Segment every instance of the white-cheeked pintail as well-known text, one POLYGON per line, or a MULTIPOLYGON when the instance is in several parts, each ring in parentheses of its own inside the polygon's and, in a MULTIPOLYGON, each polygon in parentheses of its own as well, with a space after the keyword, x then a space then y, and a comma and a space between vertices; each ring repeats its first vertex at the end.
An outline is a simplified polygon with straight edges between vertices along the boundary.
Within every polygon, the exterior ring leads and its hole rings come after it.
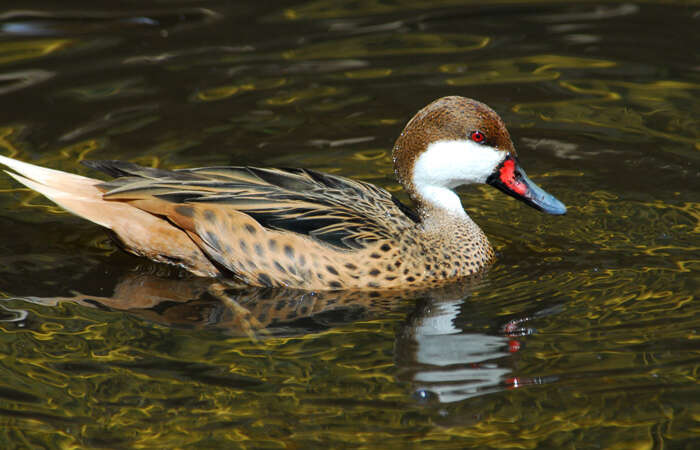
POLYGON ((89 166, 116 177, 108 182, 36 166, 0 155, 0 161, 15 172, 8 172, 13 178, 73 213, 111 230, 126 251, 158 261, 178 265, 199 276, 230 277, 252 286, 285 287, 313 290, 418 288, 457 279, 478 272, 490 263, 494 254, 486 236, 464 210, 454 188, 464 184, 487 183, 537 209, 552 214, 565 214, 566 206, 532 182, 519 165, 511 138, 502 119, 489 106, 468 98, 453 96, 436 100, 418 112, 405 127, 392 149, 395 173, 416 206, 410 209, 385 190, 364 182, 306 169, 281 169, 246 167, 217 167, 174 170, 162 170, 119 161, 83 161, 89 166))

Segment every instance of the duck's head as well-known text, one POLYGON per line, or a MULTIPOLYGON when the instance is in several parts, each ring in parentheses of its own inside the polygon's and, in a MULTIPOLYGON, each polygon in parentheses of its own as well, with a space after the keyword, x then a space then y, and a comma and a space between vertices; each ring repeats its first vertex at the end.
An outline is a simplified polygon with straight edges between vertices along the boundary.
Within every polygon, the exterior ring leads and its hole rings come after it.
POLYGON ((520 166, 509 134, 503 121, 496 112, 483 103, 463 97, 451 96, 438 99, 422 109, 410 120, 397 140, 393 150, 394 167, 398 178, 421 210, 438 210, 460 216, 465 214, 459 198, 453 190, 462 184, 487 183, 537 209, 552 214, 563 214, 567 211, 565 205, 531 181, 520 166))

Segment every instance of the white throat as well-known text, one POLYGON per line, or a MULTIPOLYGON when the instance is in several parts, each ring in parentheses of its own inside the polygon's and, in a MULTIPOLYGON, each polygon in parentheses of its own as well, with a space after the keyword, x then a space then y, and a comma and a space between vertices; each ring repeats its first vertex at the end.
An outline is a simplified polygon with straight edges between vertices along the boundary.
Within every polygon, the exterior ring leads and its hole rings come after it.
POLYGON ((431 143, 415 162, 413 173, 413 184, 417 192, 424 201, 457 217, 466 217, 461 201, 453 189, 461 185, 480 183, 484 183, 488 177, 505 158, 506 153, 489 146, 478 144, 468 140, 456 140, 454 141, 439 141, 431 143))

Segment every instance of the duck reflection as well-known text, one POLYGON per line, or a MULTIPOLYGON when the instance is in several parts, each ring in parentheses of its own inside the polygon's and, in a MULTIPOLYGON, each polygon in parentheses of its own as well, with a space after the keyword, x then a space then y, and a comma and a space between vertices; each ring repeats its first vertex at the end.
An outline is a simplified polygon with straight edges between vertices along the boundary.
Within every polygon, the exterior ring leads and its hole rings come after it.
MULTIPOLYGON (((75 295, 68 297, 22 297, 21 300, 47 306, 70 302, 93 308, 102 308, 127 312, 152 322, 173 327, 217 328, 234 335, 246 335, 260 339, 270 336, 292 336, 315 332, 360 320, 378 318, 390 312, 407 311, 407 319, 400 328, 395 343, 395 356, 400 379, 413 385, 414 396, 421 402, 450 403, 522 385, 548 381, 543 379, 520 379, 510 376, 520 344, 516 337, 531 332, 522 326, 527 318, 511 320, 491 334, 475 331, 494 328, 480 323, 469 326, 458 326, 462 317, 479 317, 479 311, 469 311, 470 305, 466 300, 478 278, 425 291, 306 291, 253 288, 205 278, 164 276, 141 272, 125 274, 116 285, 111 296, 75 295)), ((16 321, 27 315, 16 309, 4 308, 6 321, 16 321)))
POLYGON ((542 377, 530 378, 509 376, 517 362, 517 353, 522 347, 517 337, 533 333, 524 326, 531 317, 541 315, 537 312, 531 316, 514 319, 499 327, 500 334, 476 333, 476 329, 493 328, 479 321, 479 311, 469 311, 470 306, 464 297, 446 297, 429 299, 409 320, 402 335, 397 341, 397 357, 399 366, 405 369, 403 377, 413 384, 415 397, 422 402, 451 403, 486 394, 529 384, 542 384, 555 379, 542 377), (466 327, 457 325, 465 315, 477 319, 476 324, 466 327))
POLYGON ((455 322, 463 304, 464 299, 439 299, 430 303, 428 307, 423 307, 423 313, 416 316, 406 330, 404 341, 397 345, 400 365, 408 369, 406 376, 416 386, 414 394, 419 400, 426 401, 453 402, 499 390, 510 371, 506 365, 499 365, 497 361, 509 357, 508 347, 509 341, 508 337, 472 332, 466 332, 456 327, 455 322))

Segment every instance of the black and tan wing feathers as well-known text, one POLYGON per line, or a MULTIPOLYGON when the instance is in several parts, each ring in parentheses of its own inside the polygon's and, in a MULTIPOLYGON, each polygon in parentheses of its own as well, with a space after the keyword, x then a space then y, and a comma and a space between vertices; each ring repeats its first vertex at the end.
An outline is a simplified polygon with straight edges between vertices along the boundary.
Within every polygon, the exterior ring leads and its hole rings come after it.
POLYGON ((264 169, 249 167, 221 167, 167 171, 144 168, 142 177, 137 166, 120 163, 116 170, 109 166, 109 162, 101 161, 88 165, 114 174, 121 173, 127 176, 102 184, 105 199, 131 202, 151 198, 174 204, 192 204, 207 205, 216 210, 238 211, 251 217, 266 229, 290 232, 308 236, 324 244, 342 250, 356 250, 383 239, 391 239, 398 230, 388 227, 387 217, 393 218, 392 226, 406 227, 412 223, 388 191, 366 183, 304 169, 264 169))
POLYGON ((304 169, 263 169, 247 167, 222 167, 168 171, 144 168, 128 163, 119 163, 112 168, 108 161, 89 165, 122 177, 98 185, 104 191, 103 198, 110 202, 125 203, 168 220, 186 233, 221 271, 228 272, 245 283, 254 285, 308 288, 340 288, 365 284, 372 285, 372 280, 360 280, 362 273, 372 271, 357 262, 381 247, 386 250, 384 243, 391 243, 392 250, 398 248, 397 239, 415 224, 408 211, 386 191, 366 183, 304 169))

